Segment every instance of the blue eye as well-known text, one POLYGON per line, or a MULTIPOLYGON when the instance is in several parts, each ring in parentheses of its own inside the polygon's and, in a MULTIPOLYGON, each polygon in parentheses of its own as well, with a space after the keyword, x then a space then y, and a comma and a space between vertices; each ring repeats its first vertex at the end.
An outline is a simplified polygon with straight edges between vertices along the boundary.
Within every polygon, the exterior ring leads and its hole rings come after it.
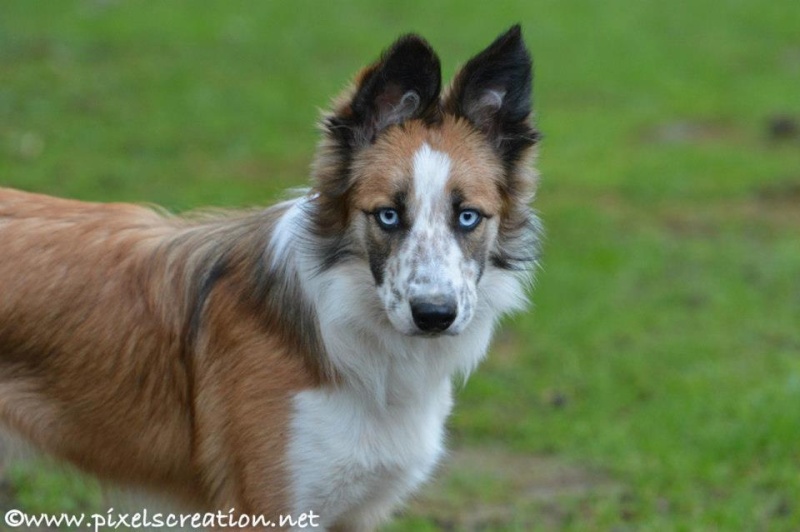
POLYGON ((376 219, 381 227, 386 230, 396 229, 400 224, 400 217, 398 211, 392 208, 381 208, 376 213, 376 219))
POLYGON ((479 224, 482 219, 481 214, 477 211, 473 209, 467 209, 460 211, 458 217, 458 223, 460 228, 464 230, 471 230, 475 228, 479 224))

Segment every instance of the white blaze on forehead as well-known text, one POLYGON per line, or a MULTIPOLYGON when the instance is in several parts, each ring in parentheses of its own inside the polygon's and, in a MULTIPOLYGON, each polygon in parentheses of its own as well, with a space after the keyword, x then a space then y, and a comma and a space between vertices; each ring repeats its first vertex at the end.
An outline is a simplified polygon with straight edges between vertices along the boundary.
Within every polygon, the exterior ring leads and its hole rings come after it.
POLYGON ((420 332, 413 316, 412 305, 415 301, 422 302, 448 301, 456 303, 457 317, 447 331, 453 334, 459 334, 472 319, 477 299, 476 287, 478 269, 472 258, 465 256, 451 223, 452 201, 447 192, 448 182, 451 176, 452 160, 446 153, 432 149, 429 144, 423 143, 413 156, 413 197, 411 213, 411 227, 400 248, 393 253, 387 263, 386 276, 379 288, 379 293, 390 320, 396 329, 407 334, 420 332))
POLYGON ((432 149, 428 144, 424 143, 414 155, 413 164, 415 198, 422 217, 431 212, 432 208, 442 198, 450 174, 451 162, 447 154, 432 149))

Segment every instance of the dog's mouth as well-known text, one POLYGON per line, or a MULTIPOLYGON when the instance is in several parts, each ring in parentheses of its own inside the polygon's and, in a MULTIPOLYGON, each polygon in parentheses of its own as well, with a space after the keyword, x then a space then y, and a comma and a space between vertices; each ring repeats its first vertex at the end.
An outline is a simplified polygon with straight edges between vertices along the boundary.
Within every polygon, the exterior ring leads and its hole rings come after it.
POLYGON ((449 331, 449 330, 438 332, 429 332, 416 330, 409 335, 420 338, 425 338, 432 339, 439 338, 447 336, 457 336, 461 331, 449 331))

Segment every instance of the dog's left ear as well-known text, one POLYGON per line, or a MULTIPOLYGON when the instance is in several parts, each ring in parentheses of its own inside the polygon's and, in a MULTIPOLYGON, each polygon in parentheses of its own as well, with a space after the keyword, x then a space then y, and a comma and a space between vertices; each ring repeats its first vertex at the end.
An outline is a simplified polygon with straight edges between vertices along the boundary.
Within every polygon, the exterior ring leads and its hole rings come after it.
POLYGON ((465 118, 488 136, 506 165, 513 166, 525 150, 537 142, 540 134, 530 125, 532 77, 532 60, 525 46, 519 25, 515 25, 499 37, 488 47, 469 61, 457 74, 443 102, 444 112, 465 118))

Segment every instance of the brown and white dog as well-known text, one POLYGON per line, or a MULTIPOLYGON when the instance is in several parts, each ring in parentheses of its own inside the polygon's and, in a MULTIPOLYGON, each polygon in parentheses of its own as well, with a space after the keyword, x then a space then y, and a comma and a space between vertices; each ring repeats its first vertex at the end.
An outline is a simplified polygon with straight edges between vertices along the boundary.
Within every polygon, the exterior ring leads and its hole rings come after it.
POLYGON ((174 217, 129 204, 90 204, 0 188, 0 421, 41 449, 110 481, 169 492, 193 507, 267 515, 314 511, 324 529, 371 530, 429 476, 443 452, 443 426, 452 406, 451 380, 469 373, 485 355, 497 317, 524 306, 526 285, 537 256, 538 222, 529 207, 536 179, 530 165, 538 135, 530 124, 531 61, 517 25, 464 65, 442 96, 439 58, 423 39, 413 34, 398 39, 375 64, 364 69, 322 122, 323 138, 315 163, 313 187, 301 197, 259 211, 174 217))

